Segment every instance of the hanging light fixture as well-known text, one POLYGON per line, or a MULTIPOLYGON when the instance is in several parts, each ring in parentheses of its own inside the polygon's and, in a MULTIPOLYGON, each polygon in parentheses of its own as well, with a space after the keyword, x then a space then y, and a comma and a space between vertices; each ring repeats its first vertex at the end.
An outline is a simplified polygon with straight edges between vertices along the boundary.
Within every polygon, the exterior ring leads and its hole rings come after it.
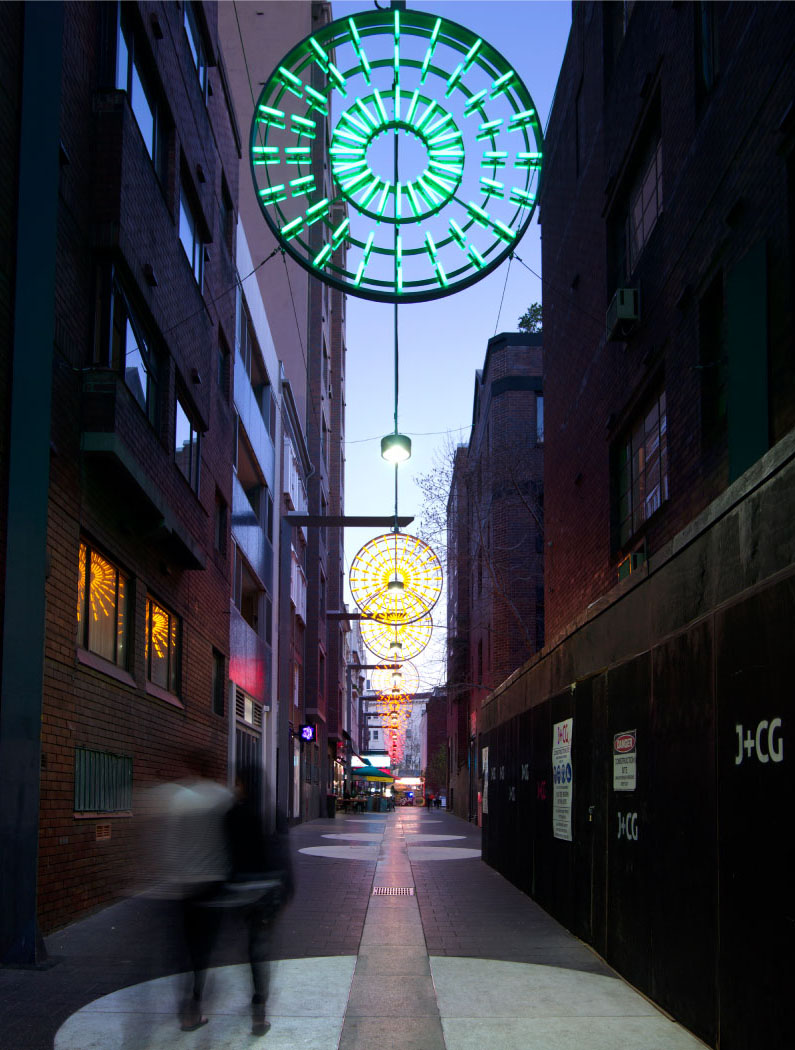
POLYGON ((366 646, 375 657, 395 663, 411 660, 424 650, 430 641, 433 628, 432 617, 428 614, 411 624, 382 622, 374 620, 361 620, 362 638, 366 646))
POLYGON ((395 662, 379 665, 373 672, 371 678, 371 686, 374 693, 391 697, 395 694, 412 694, 417 691, 419 683, 419 673, 414 664, 409 661, 399 663, 395 662))
POLYGON ((381 440, 381 455, 383 459, 392 464, 399 464, 407 461, 411 456, 411 449, 412 445, 410 437, 396 432, 384 436, 381 440))
POLYGON ((349 574, 350 589, 354 600, 362 612, 383 621, 406 624, 419 619, 430 611, 437 602, 442 590, 442 569, 438 556, 428 544, 416 537, 400 532, 392 532, 375 537, 362 547, 352 561, 349 574))

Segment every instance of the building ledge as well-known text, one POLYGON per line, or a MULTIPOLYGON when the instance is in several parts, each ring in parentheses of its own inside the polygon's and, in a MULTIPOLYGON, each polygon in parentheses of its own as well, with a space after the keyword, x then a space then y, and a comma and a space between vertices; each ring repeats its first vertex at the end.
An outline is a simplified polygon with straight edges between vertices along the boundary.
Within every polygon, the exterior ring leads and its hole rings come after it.
POLYGON ((114 432, 83 432, 81 440, 81 451, 99 461, 103 460, 115 467, 120 466, 128 483, 154 519, 154 532, 160 532, 168 542, 177 561, 188 569, 205 569, 206 561, 203 553, 177 519, 153 481, 146 475, 120 436, 114 432))

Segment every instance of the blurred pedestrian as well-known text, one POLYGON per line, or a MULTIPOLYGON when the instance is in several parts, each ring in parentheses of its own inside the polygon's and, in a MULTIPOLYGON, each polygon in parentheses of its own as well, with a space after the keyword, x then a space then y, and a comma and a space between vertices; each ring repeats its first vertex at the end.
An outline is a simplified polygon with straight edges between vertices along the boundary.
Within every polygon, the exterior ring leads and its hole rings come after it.
POLYGON ((244 771, 236 777, 234 805, 226 815, 226 831, 231 867, 231 876, 226 888, 228 897, 241 908, 246 930, 248 956, 252 979, 252 1035, 265 1035, 271 1027, 265 1016, 269 989, 270 965, 270 943, 274 921, 293 891, 292 870, 285 830, 271 834, 267 831, 257 799, 252 797, 248 785, 260 782, 258 777, 246 776, 244 771))
POLYGON ((225 821, 235 799, 229 789, 209 777, 211 755, 203 752, 192 752, 185 760, 190 772, 182 780, 152 789, 149 799, 149 865, 156 883, 152 895, 172 901, 180 914, 181 926, 191 974, 179 1004, 180 1027, 184 1031, 193 1031, 207 1023, 208 1018, 202 1015, 201 1006, 209 960, 217 939, 220 923, 220 912, 211 906, 218 896, 230 871, 225 821))

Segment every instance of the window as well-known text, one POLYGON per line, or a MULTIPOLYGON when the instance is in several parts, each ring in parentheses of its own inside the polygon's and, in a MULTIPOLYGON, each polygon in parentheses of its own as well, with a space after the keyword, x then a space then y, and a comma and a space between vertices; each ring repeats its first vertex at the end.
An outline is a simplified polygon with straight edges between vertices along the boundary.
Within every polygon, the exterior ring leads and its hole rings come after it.
POLYGON ((227 682, 225 670, 225 659, 224 654, 213 648, 213 680, 212 684, 213 712, 217 715, 223 717, 225 713, 225 701, 227 682))
POLYGON ((650 158, 643 168, 642 175, 635 184, 630 194, 628 214, 626 220, 626 253, 627 277, 633 273, 638 260, 662 210, 662 153, 661 141, 657 139, 651 151, 650 158))
POLYGON ((157 423, 159 399, 159 361, 146 330, 139 317, 134 313, 111 268, 103 268, 98 274, 93 364, 102 367, 110 367, 122 374, 127 386, 153 426, 157 423))
POLYGON ((120 16, 117 25, 116 88, 127 92, 131 109, 157 173, 162 178, 165 153, 162 144, 161 124, 162 120, 157 101, 157 95, 151 80, 143 67, 143 49, 127 18, 121 14, 123 5, 119 5, 120 16))
POLYGON ((261 636, 261 608, 264 592, 255 577, 242 555, 238 546, 234 543, 233 588, 233 600, 242 617, 256 635, 261 636))
POLYGON ((228 506, 220 492, 216 489, 214 524, 214 545, 216 550, 222 554, 226 554, 227 544, 228 520, 228 506))
POLYGON ((663 391, 632 430, 631 437, 618 448, 617 478, 618 484, 618 519, 619 545, 623 548, 629 539, 640 527, 668 498, 668 471, 666 397, 663 391))
POLYGON ((178 394, 176 403, 175 450, 175 462, 193 490, 198 493, 199 488, 200 448, 200 437, 197 428, 178 394))
POLYGON ((544 400, 543 395, 539 394, 536 397, 536 444, 543 444, 544 440, 544 400))
POLYGON ((717 43, 715 20, 716 19, 715 4, 712 0, 698 0, 693 6, 695 22, 696 82, 696 96, 701 103, 711 91, 715 83, 718 66, 717 43))
POLYGON ((184 6, 184 26, 194 67, 197 73, 203 97, 207 99, 208 77, 208 69, 206 56, 194 8, 192 3, 186 2, 184 6))
POLYGON ((178 694, 179 657, 180 651, 180 627, 178 618, 158 603, 151 596, 147 596, 145 656, 147 680, 171 693, 178 694))
POLYGON ((219 390, 225 401, 229 401, 230 384, 229 380, 230 372, 230 355, 229 348, 222 334, 219 331, 219 336, 217 354, 217 373, 216 377, 219 390))
POLYGON ((705 449, 725 441, 727 428, 727 355, 725 334, 723 276, 721 271, 712 281, 699 302, 699 369, 701 384, 701 429, 702 445, 705 449))
POLYGON ((132 807, 133 758, 76 746, 74 762, 74 812, 112 812, 129 811, 132 807))
POLYGON ((94 550, 86 542, 81 542, 79 549, 78 591, 77 602, 77 644, 122 668, 127 664, 127 644, 129 609, 129 581, 118 568, 94 550))
POLYGON ((183 185, 180 191, 179 237, 196 281, 201 291, 203 289, 204 247, 194 209, 189 201, 183 185))

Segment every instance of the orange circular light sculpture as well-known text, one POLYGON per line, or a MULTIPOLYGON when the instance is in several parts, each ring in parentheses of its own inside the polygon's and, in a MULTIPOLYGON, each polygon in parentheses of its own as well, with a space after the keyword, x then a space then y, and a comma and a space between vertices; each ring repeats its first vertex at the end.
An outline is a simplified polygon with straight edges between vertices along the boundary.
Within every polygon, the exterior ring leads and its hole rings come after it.
POLYGON ((411 694, 417 691, 419 683, 419 673, 414 665, 407 660, 402 662, 387 663, 379 666, 374 670, 371 680, 371 687, 373 691, 385 697, 390 697, 397 694, 411 694))
POLYGON ((442 588, 442 568, 438 557, 431 547, 419 538, 399 532, 390 532, 376 537, 362 547, 351 562, 349 581, 352 597, 362 612, 385 622, 409 624, 420 619, 430 611, 439 599, 442 588))
POLYGON ((361 620, 362 639, 367 648, 378 658, 397 663, 412 659, 424 650, 430 641, 433 625, 430 614, 410 624, 398 622, 386 623, 374 620, 361 620))

